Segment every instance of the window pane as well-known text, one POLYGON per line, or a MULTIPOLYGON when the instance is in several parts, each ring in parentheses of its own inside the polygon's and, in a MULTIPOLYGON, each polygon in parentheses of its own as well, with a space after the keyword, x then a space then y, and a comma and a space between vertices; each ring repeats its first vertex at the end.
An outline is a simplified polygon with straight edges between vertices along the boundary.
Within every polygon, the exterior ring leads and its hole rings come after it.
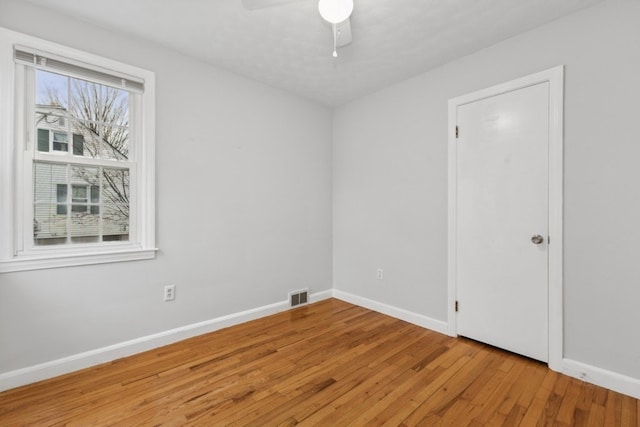
POLYGON ((101 136, 103 142, 101 146, 100 156, 101 158, 117 160, 127 160, 129 155, 129 133, 127 127, 111 126, 105 125, 101 127, 101 136))
POLYGON ((53 150, 58 151, 68 151, 68 134, 65 132, 55 132, 54 130, 53 135, 53 150))
POLYGON ((74 154, 94 158, 117 160, 127 160, 129 157, 129 131, 128 127, 112 126, 90 121, 73 119, 71 128, 72 127, 74 147, 74 154))
POLYGON ((128 206, 116 205, 107 205, 103 207, 103 241, 128 240, 129 225, 128 206))
POLYGON ((66 244, 67 228, 67 183, 67 166, 42 163, 34 163, 34 216, 33 220, 34 234, 34 244, 39 245, 66 244))
POLYGON ((94 122, 72 118, 70 125, 73 136, 74 155, 81 155, 90 158, 98 158, 101 144, 100 129, 100 125, 94 122))
POLYGON ((37 130, 38 138, 38 151, 49 151, 49 138, 51 137, 53 149, 57 151, 68 151, 68 146, 67 121, 65 115, 67 110, 55 105, 36 105, 35 125, 37 130))
POLYGON ((68 144, 66 143, 62 143, 54 141, 53 144, 53 150, 56 151, 67 152, 68 150, 68 144))
POLYGON ((38 151, 45 152, 50 151, 50 132, 54 133, 51 135, 52 149, 59 152, 68 152, 67 124, 68 108, 68 77, 53 73, 41 70, 36 70, 36 106, 35 125, 38 135, 38 151))
POLYGON ((67 211, 67 196, 68 188, 67 184, 57 184, 56 186, 57 188, 56 193, 58 205, 57 204, 56 213, 59 215, 66 215, 67 211))
POLYGON ((58 205, 54 204, 36 204, 34 208, 34 242, 36 245, 59 244, 63 244, 66 242, 67 230, 67 220, 66 215, 58 215, 58 205))
POLYGON ((48 152, 49 150, 49 130, 45 129, 40 129, 40 127, 37 131, 38 145, 38 151, 44 152, 48 152))
MULTIPOLYGON (((99 185, 100 180, 99 173, 99 169, 95 167, 71 166, 71 180, 73 185, 80 187, 84 187, 84 198, 86 202, 87 196, 88 186, 95 185, 99 185)), ((73 192, 72 195, 73 198, 73 192)))
POLYGON ((76 155, 83 156, 84 154, 84 136, 80 134, 74 133, 73 136, 73 154, 76 155))
POLYGON ((87 212, 88 208, 87 205, 81 204, 83 205, 77 204, 72 204, 72 212, 75 213, 82 213, 87 212))
POLYGON ((66 132, 54 132, 53 135, 53 140, 54 142, 67 143, 68 141, 68 136, 66 132))
POLYGON ((77 203, 85 203, 88 201, 87 196, 88 189, 87 186, 83 185, 72 185, 72 202, 77 203))
POLYGON ((100 193, 99 188, 100 187, 96 185, 92 185, 90 189, 90 197, 91 203, 99 203, 100 193))
POLYGON ((67 193, 68 187, 65 182, 65 184, 57 184, 56 197, 57 202, 60 203, 66 203, 67 201, 67 193))
POLYGON ((126 169, 111 169, 105 168, 103 174, 102 201, 103 205, 116 205, 121 206, 128 218, 129 204, 129 197, 130 193, 129 184, 129 171, 126 169))
MULTIPOLYGON (((92 215, 88 210, 87 205, 78 206, 84 209, 77 212, 73 210, 76 206, 72 206, 71 221, 71 228, 70 233, 72 237, 77 237, 94 238, 96 242, 99 235, 99 215, 92 215)), ((81 241, 77 240, 73 240, 74 243, 80 243, 81 241)), ((86 241, 92 241, 92 239, 87 239, 86 241)))
POLYGON ((90 188, 97 186, 99 183, 99 169, 94 167, 85 167, 73 166, 71 168, 72 192, 71 196, 72 200, 71 215, 71 228, 70 233, 72 238, 71 243, 89 243, 98 241, 100 234, 100 220, 99 215, 92 214, 88 204, 90 199, 90 188))
POLYGON ((103 172, 102 203, 103 232, 104 240, 128 240, 129 226, 129 197, 130 193, 129 182, 129 170, 109 169, 105 168, 103 172))
POLYGON ((36 72, 36 104, 50 106, 58 106, 66 111, 68 104, 68 92, 69 78, 62 75, 37 69, 36 72))
MULTIPOLYGON (((59 201, 59 191, 66 191, 58 189, 58 183, 65 187, 67 182, 67 165, 58 165, 43 163, 34 163, 34 199, 35 203, 55 203, 59 201)), ((66 201, 66 193, 64 196, 66 201)))

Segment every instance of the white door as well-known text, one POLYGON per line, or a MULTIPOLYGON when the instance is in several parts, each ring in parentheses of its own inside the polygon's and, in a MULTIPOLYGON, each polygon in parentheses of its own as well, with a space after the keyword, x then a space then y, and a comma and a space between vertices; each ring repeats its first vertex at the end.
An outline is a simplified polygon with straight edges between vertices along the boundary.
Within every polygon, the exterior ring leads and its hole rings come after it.
POLYGON ((458 334, 542 361, 548 362, 548 227, 549 81, 457 106, 458 137, 456 141, 457 175, 456 204, 456 298, 458 302, 457 327, 458 334))

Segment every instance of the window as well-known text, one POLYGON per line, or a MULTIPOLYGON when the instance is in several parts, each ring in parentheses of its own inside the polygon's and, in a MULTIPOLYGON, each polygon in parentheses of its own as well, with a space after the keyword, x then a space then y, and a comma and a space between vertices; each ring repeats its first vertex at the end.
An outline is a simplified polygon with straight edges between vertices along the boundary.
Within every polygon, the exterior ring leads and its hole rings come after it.
POLYGON ((0 206, 2 233, 9 237, 0 243, 0 272, 151 258, 155 256, 154 239, 154 138, 153 125, 154 75, 150 72, 9 31, 0 29, 0 56, 1 73, 12 77, 0 80, 0 93, 14 93, 15 99, 0 99, 0 128, 13 128, 13 132, 2 132, 0 161, 6 183, 0 206))
POLYGON ((68 151, 68 134, 65 132, 57 132, 53 131, 53 139, 52 143, 54 151, 61 151, 65 152, 68 151))
POLYGON ((84 155, 84 136, 79 134, 73 134, 73 154, 81 156, 84 155))
POLYGON ((68 188, 67 184, 57 184, 57 189, 56 193, 57 197, 56 212, 57 215, 67 215, 67 192, 68 188))
MULTIPOLYGON (((57 132, 44 128, 42 123, 39 123, 37 130, 37 150, 41 152, 48 152, 52 151, 67 152, 69 147, 68 144, 68 134, 65 132, 57 132)), ((84 135, 73 133, 73 155, 85 155, 84 146, 84 135)), ((66 120, 62 117, 57 119, 61 126, 65 126, 66 120)))

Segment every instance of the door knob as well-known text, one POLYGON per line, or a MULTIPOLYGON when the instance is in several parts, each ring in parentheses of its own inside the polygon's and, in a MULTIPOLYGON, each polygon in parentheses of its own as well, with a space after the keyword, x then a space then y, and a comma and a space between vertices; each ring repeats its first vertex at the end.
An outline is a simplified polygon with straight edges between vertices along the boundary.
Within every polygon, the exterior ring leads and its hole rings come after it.
POLYGON ((540 235, 535 235, 531 237, 531 242, 537 245, 541 244, 544 242, 544 238, 540 235))

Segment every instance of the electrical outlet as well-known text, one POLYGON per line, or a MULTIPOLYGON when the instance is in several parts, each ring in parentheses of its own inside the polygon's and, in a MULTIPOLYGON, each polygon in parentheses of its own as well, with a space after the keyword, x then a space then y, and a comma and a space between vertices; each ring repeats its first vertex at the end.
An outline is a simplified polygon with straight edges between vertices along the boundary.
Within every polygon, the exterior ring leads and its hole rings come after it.
POLYGON ((382 280, 383 278, 383 269, 379 268, 376 272, 376 276, 378 280, 382 280))
POLYGON ((169 301, 173 301, 175 298, 175 285, 168 285, 164 287, 164 300, 165 302, 169 301))

